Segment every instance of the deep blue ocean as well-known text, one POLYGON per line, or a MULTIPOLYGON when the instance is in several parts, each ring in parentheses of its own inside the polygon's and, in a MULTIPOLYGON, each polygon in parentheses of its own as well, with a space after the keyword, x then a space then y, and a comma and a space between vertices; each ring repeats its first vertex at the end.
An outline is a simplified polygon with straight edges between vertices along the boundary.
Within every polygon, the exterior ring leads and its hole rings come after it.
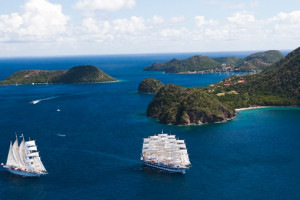
MULTIPOLYGON (((65 69, 82 64, 92 64, 120 81, 115 83, 81 84, 65 84, 0 86, 0 162, 6 162, 10 139, 14 140, 16 132, 36 140, 42 160, 49 174, 39 178, 24 178, 11 174, 3 169, 0 170, 0 199, 18 200, 23 199, 38 200, 51 199, 139 199, 189 199, 222 200, 248 199, 288 200, 300 199, 300 108, 270 108, 241 111, 234 120, 224 123, 195 126, 175 126, 160 124, 157 120, 146 117, 146 108, 155 95, 142 95, 137 93, 138 84, 145 78, 150 77, 156 78, 167 84, 177 84, 188 87, 197 86, 205 86, 221 80, 231 75, 226 73, 204 74, 165 74, 161 72, 143 72, 144 67, 154 62, 166 61, 175 57, 181 59, 194 55, 188 53, 184 54, 159 54, 137 55, 50 57, 30 58, 0 58, 0 79, 2 80, 14 72, 25 69, 43 69, 48 70, 65 69), (140 161, 140 157, 143 138, 160 132, 163 130, 185 140, 192 165, 186 174, 172 174, 145 167, 140 161), (29 104, 35 100, 42 100, 35 104, 29 104), (57 112, 58 107, 62 112, 57 112)), ((247 56, 249 52, 206 53, 211 56, 247 56)))

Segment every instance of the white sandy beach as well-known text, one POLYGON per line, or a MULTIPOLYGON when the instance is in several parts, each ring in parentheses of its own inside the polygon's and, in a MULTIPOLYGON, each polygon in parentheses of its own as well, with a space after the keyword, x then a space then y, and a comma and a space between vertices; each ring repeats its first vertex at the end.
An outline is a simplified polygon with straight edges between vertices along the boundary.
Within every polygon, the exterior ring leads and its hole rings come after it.
POLYGON ((275 107, 273 106, 250 106, 252 107, 242 108, 238 108, 234 110, 237 111, 241 111, 246 110, 257 109, 266 108, 275 107))

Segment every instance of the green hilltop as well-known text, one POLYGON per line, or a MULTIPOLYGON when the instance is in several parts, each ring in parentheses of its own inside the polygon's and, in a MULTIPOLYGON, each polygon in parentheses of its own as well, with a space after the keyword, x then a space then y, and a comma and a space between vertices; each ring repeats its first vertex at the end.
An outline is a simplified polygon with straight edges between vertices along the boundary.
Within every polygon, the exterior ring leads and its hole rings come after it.
POLYGON ((138 93, 153 94, 157 93, 161 87, 162 88, 164 85, 164 84, 156 79, 152 78, 147 78, 145 79, 139 84, 138 89, 138 93))
POLYGON ((284 58, 283 54, 278 51, 274 50, 271 50, 269 51, 257 53, 252 54, 246 57, 243 62, 236 66, 236 69, 240 69, 237 71, 248 72, 255 70, 257 71, 266 69, 272 65, 273 64, 277 62, 281 59, 284 58))
POLYGON ((167 73, 196 73, 219 72, 229 71, 244 72, 260 71, 270 67, 274 63, 279 61, 281 59, 285 56, 280 52, 276 50, 270 50, 270 51, 255 53, 250 55, 243 59, 236 57, 230 57, 210 58, 206 56, 195 56, 182 60, 173 59, 170 61, 162 63, 154 63, 151 65, 144 68, 144 70, 149 71, 164 71, 167 73))
POLYGON ((185 88, 173 85, 167 85, 161 88, 147 108, 147 115, 154 118, 158 118, 160 122, 170 124, 184 125, 191 124, 198 124, 225 121, 232 118, 235 114, 234 109, 255 106, 300 106, 300 48, 298 48, 285 57, 261 73, 241 76, 232 76, 218 83, 205 87, 185 88))
POLYGON ((167 85, 158 91, 155 97, 149 105, 147 111, 147 115, 154 118, 158 118, 160 122, 168 124, 184 125, 191 124, 195 124, 210 123, 220 121, 225 121, 234 117, 234 109, 224 104, 219 101, 216 95, 212 95, 200 88, 185 88, 180 86, 174 85, 167 85))
POLYGON ((40 70, 25 70, 14 73, 4 80, 0 81, 0 85, 24 84, 30 84, 35 83, 39 84, 44 83, 81 83, 104 82, 115 81, 117 80, 108 75, 98 68, 90 65, 82 65, 80 66, 73 67, 68 70, 56 70, 52 71, 40 70))

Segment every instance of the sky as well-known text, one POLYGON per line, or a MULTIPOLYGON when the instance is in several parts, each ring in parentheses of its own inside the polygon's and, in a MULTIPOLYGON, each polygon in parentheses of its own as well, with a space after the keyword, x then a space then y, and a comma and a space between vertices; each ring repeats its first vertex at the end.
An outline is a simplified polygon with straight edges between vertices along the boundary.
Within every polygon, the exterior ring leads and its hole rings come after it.
POLYGON ((0 0, 0 57, 29 56, 93 55, 122 54, 166 53, 185 52, 241 51, 258 50, 291 50, 300 46, 300 0, 292 0, 277 1, 271 0, 254 0, 250 1, 240 0, 16 0, 10 1, 0 0))

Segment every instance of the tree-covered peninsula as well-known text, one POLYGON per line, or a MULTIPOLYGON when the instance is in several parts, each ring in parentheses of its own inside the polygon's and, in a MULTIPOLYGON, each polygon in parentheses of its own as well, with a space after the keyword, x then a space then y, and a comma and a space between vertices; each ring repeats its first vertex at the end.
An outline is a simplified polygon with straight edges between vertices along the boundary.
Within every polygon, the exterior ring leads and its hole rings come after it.
POLYGON ((170 124, 182 125, 207 123, 225 121, 232 118, 235 114, 235 109, 253 106, 300 106, 300 48, 298 48, 282 59, 261 73, 241 76, 232 76, 218 83, 205 87, 185 88, 174 85, 167 85, 160 89, 148 107, 147 111, 147 115, 154 118, 158 118, 160 122, 170 124))
POLYGON ((164 84, 158 80, 153 78, 148 78, 144 79, 139 85, 138 88, 138 93, 152 94, 156 94, 159 90, 160 89, 164 86, 164 84))
POLYGON ((164 71, 167 73, 199 73, 222 72, 230 71, 241 72, 258 72, 267 68, 284 57, 282 53, 276 50, 270 50, 270 51, 255 53, 250 55, 243 59, 236 57, 230 57, 210 58, 206 56, 194 56, 184 60, 173 59, 170 61, 162 63, 154 63, 151 65, 144 68, 144 70, 149 71, 164 71))
POLYGON ((25 70, 14 73, 4 80, 0 81, 0 85, 24 84, 30 84, 35 83, 33 84, 52 83, 85 83, 106 82, 115 81, 117 80, 108 75, 98 68, 90 65, 82 65, 80 66, 73 67, 68 70, 56 70, 52 71, 40 70, 25 70))

